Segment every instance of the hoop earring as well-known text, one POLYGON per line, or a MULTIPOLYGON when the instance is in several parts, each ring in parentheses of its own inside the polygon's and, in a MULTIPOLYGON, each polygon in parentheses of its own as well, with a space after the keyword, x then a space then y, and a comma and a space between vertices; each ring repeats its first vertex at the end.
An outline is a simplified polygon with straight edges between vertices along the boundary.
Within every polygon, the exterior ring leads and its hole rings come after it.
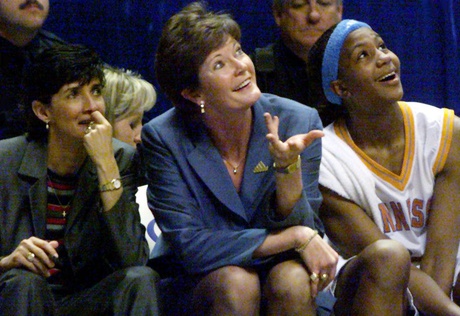
POLYGON ((205 112, 205 105, 204 101, 200 101, 200 104, 201 114, 204 114, 205 112))

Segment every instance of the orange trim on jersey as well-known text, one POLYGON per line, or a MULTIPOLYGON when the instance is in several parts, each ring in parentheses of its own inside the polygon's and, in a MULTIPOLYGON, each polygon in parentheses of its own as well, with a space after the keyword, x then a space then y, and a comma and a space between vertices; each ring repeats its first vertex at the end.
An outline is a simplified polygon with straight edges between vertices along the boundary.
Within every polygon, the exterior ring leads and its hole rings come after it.
POLYGON ((394 173, 376 162, 357 146, 352 139, 349 134, 344 121, 341 120, 334 125, 335 134, 349 145, 367 167, 370 171, 399 190, 403 191, 410 177, 414 161, 415 145, 415 129, 412 111, 408 105, 404 102, 398 102, 402 112, 404 124, 405 138, 405 144, 403 161, 400 176, 394 173))
POLYGON ((453 132, 454 120, 455 115, 453 110, 443 108, 444 114, 442 130, 442 134, 439 147, 437 156, 432 170, 434 175, 437 175, 443 169, 449 153, 452 141, 453 132))

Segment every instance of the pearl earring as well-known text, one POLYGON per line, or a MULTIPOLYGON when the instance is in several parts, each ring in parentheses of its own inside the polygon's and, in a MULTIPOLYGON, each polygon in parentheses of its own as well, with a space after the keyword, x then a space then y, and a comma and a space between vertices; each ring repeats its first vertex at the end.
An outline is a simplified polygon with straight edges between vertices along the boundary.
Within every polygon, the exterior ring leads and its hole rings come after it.
POLYGON ((201 113, 204 114, 205 112, 205 105, 204 101, 200 101, 200 105, 201 113))
POLYGON ((46 122, 46 129, 49 130, 49 122, 46 122))

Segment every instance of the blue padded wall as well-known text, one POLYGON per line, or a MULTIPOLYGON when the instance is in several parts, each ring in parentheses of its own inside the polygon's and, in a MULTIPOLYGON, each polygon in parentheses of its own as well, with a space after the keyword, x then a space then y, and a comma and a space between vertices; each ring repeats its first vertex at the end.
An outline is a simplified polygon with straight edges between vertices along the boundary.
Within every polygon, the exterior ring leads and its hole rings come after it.
MULTIPOLYGON (((384 39, 389 47, 400 57, 402 65, 402 77, 405 93, 404 99, 428 103, 436 106, 453 108, 460 115, 460 2, 456 0, 390 0, 386 1, 368 0, 345 0, 344 17, 358 19, 368 22, 384 39)), ((170 16, 192 1, 174 0, 50 0, 51 13, 44 27, 71 42, 81 43, 94 47, 109 64, 136 70, 157 86, 154 74, 154 55, 163 24, 170 16)), ((232 14, 242 28, 243 36, 242 43, 245 50, 250 53, 257 47, 265 46, 276 38, 277 34, 271 11, 271 0, 208 0, 210 8, 217 11, 224 10, 232 14)), ((160 92, 159 102, 147 117, 153 117, 171 107, 160 92)))

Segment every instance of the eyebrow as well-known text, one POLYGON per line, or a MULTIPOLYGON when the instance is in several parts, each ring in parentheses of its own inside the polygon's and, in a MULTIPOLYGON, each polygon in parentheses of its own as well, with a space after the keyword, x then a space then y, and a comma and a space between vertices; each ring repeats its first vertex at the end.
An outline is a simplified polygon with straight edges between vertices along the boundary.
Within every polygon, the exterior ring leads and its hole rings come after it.
MULTIPOLYGON (((218 54, 217 54, 211 57, 210 61, 211 61, 217 57, 222 56, 222 54, 220 53, 218 54)), ((233 47, 234 48, 239 45, 241 45, 238 41, 234 40, 233 47)), ((221 47, 222 48, 224 47, 226 43, 221 47)))
POLYGON ((96 78, 95 79, 91 79, 91 81, 87 83, 88 84, 82 84, 78 82, 73 82, 65 85, 67 86, 64 91, 68 91, 82 88, 85 85, 87 85, 92 87, 99 86, 103 86, 101 82, 96 78), (91 83, 92 82, 94 83, 91 83))
MULTIPOLYGON (((367 43, 368 42, 361 41, 352 46, 350 52, 351 52, 350 55, 357 49, 361 47, 366 45, 367 43)), ((381 36, 379 34, 375 33, 373 33, 373 37, 375 42, 380 41, 378 40, 383 40, 381 36)))
POLYGON ((92 84, 87 84, 93 87, 96 86, 103 86, 103 84, 99 81, 97 81, 92 84))
POLYGON ((219 53, 214 55, 209 59, 209 62, 211 62, 215 59, 222 56, 222 55, 223 54, 219 53))
POLYGON ((64 91, 68 91, 80 88, 81 86, 82 85, 76 82, 74 82, 72 83, 67 84, 64 90, 64 91))

